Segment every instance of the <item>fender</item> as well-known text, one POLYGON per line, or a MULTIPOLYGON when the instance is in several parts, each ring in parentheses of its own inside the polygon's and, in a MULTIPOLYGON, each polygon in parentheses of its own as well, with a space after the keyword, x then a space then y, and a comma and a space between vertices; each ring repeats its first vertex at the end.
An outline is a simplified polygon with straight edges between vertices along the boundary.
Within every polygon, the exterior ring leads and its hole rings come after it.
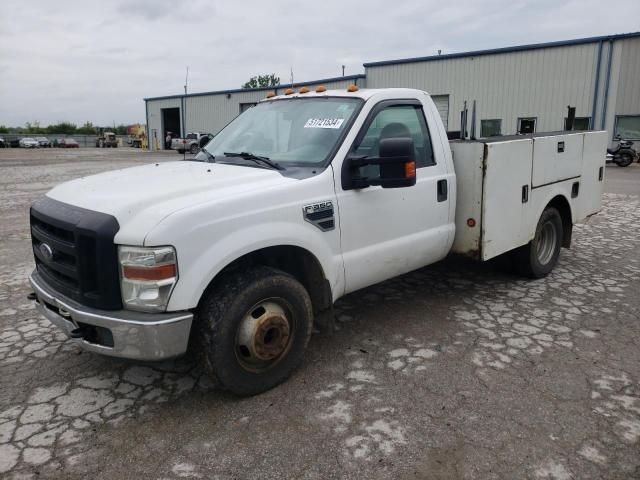
POLYGON ((533 218, 526 224, 531 225, 532 230, 527 233, 528 242, 534 239, 538 221, 544 210, 554 198, 559 197, 563 198, 568 203, 571 217, 571 226, 581 220, 576 217, 575 209, 572 203, 571 194, 572 184, 577 181, 572 179, 546 186, 532 189, 531 201, 534 201, 533 218))
POLYGON ((327 242, 319 238, 317 233, 310 234, 311 226, 285 222, 269 222, 236 230, 209 245, 207 249, 191 258, 186 257, 187 249, 176 246, 178 254, 179 280, 172 294, 167 311, 191 309, 196 307, 204 291, 213 279, 228 265, 245 255, 264 248, 279 246, 295 246, 306 250, 316 258, 324 271, 325 277, 330 283, 334 301, 344 292, 344 273, 341 253, 332 252, 327 242))

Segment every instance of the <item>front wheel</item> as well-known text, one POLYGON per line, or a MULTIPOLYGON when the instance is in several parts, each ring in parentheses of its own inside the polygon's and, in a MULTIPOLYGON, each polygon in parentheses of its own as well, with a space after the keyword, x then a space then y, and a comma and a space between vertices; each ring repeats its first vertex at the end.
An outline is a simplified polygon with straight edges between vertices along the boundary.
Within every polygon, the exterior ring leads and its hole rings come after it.
POLYGON ((562 219, 557 209, 552 207, 548 207, 543 211, 536 228, 534 239, 524 246, 515 251, 515 264, 518 271, 524 275, 533 278, 543 278, 551 272, 557 263, 563 239, 563 226, 562 219))
POLYGON ((206 369, 216 384, 238 395, 254 395, 268 390, 285 381, 301 361, 312 331, 313 319, 312 305, 308 292, 296 279, 284 272, 266 267, 257 267, 247 271, 230 274, 210 288, 205 293, 196 313, 193 342, 203 358, 206 369))
POLYGON ((198 153, 199 148, 197 144, 192 144, 189 149, 191 154, 195 154, 198 153))
POLYGON ((630 153, 624 152, 626 153, 621 153, 618 158, 615 161, 616 164, 621 167, 626 167, 632 164, 633 162, 633 157, 630 153))

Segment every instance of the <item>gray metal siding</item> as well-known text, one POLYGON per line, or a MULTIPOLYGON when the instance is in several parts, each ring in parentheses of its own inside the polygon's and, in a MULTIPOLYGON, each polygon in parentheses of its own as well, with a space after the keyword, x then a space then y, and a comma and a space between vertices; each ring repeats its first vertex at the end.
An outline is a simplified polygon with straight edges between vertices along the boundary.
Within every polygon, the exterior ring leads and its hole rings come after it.
POLYGON ((621 46, 621 55, 618 86, 617 97, 615 104, 615 110, 617 115, 640 115, 640 38, 626 39, 621 46))
POLYGON ((480 131, 480 120, 502 118, 503 134, 515 134, 519 117, 538 117, 537 131, 559 130, 563 128, 567 105, 576 106, 576 116, 591 116, 593 83, 592 78, 595 68, 597 44, 578 45, 492 55, 416 63, 398 64, 367 68, 367 85, 372 88, 391 87, 407 87, 425 90, 433 95, 449 95, 448 128, 452 130, 459 130, 459 114, 465 101, 477 100, 476 131, 480 131))

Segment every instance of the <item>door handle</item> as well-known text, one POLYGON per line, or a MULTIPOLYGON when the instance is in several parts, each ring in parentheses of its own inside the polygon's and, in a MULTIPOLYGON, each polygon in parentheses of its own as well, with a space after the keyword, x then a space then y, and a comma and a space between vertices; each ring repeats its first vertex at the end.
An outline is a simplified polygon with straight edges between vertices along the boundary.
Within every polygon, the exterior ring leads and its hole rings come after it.
POLYGON ((442 179, 437 181, 437 201, 440 202, 446 201, 448 197, 448 184, 446 179, 442 179))

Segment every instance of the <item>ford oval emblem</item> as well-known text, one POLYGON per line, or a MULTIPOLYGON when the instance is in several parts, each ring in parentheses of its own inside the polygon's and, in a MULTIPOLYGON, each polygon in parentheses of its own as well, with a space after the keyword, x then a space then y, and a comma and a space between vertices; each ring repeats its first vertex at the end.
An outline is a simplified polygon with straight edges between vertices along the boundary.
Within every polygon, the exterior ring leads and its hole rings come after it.
POLYGON ((53 251, 51 247, 47 244, 46 243, 42 243, 41 245, 40 243, 39 249, 44 258, 47 262, 50 262, 53 258, 53 251))

